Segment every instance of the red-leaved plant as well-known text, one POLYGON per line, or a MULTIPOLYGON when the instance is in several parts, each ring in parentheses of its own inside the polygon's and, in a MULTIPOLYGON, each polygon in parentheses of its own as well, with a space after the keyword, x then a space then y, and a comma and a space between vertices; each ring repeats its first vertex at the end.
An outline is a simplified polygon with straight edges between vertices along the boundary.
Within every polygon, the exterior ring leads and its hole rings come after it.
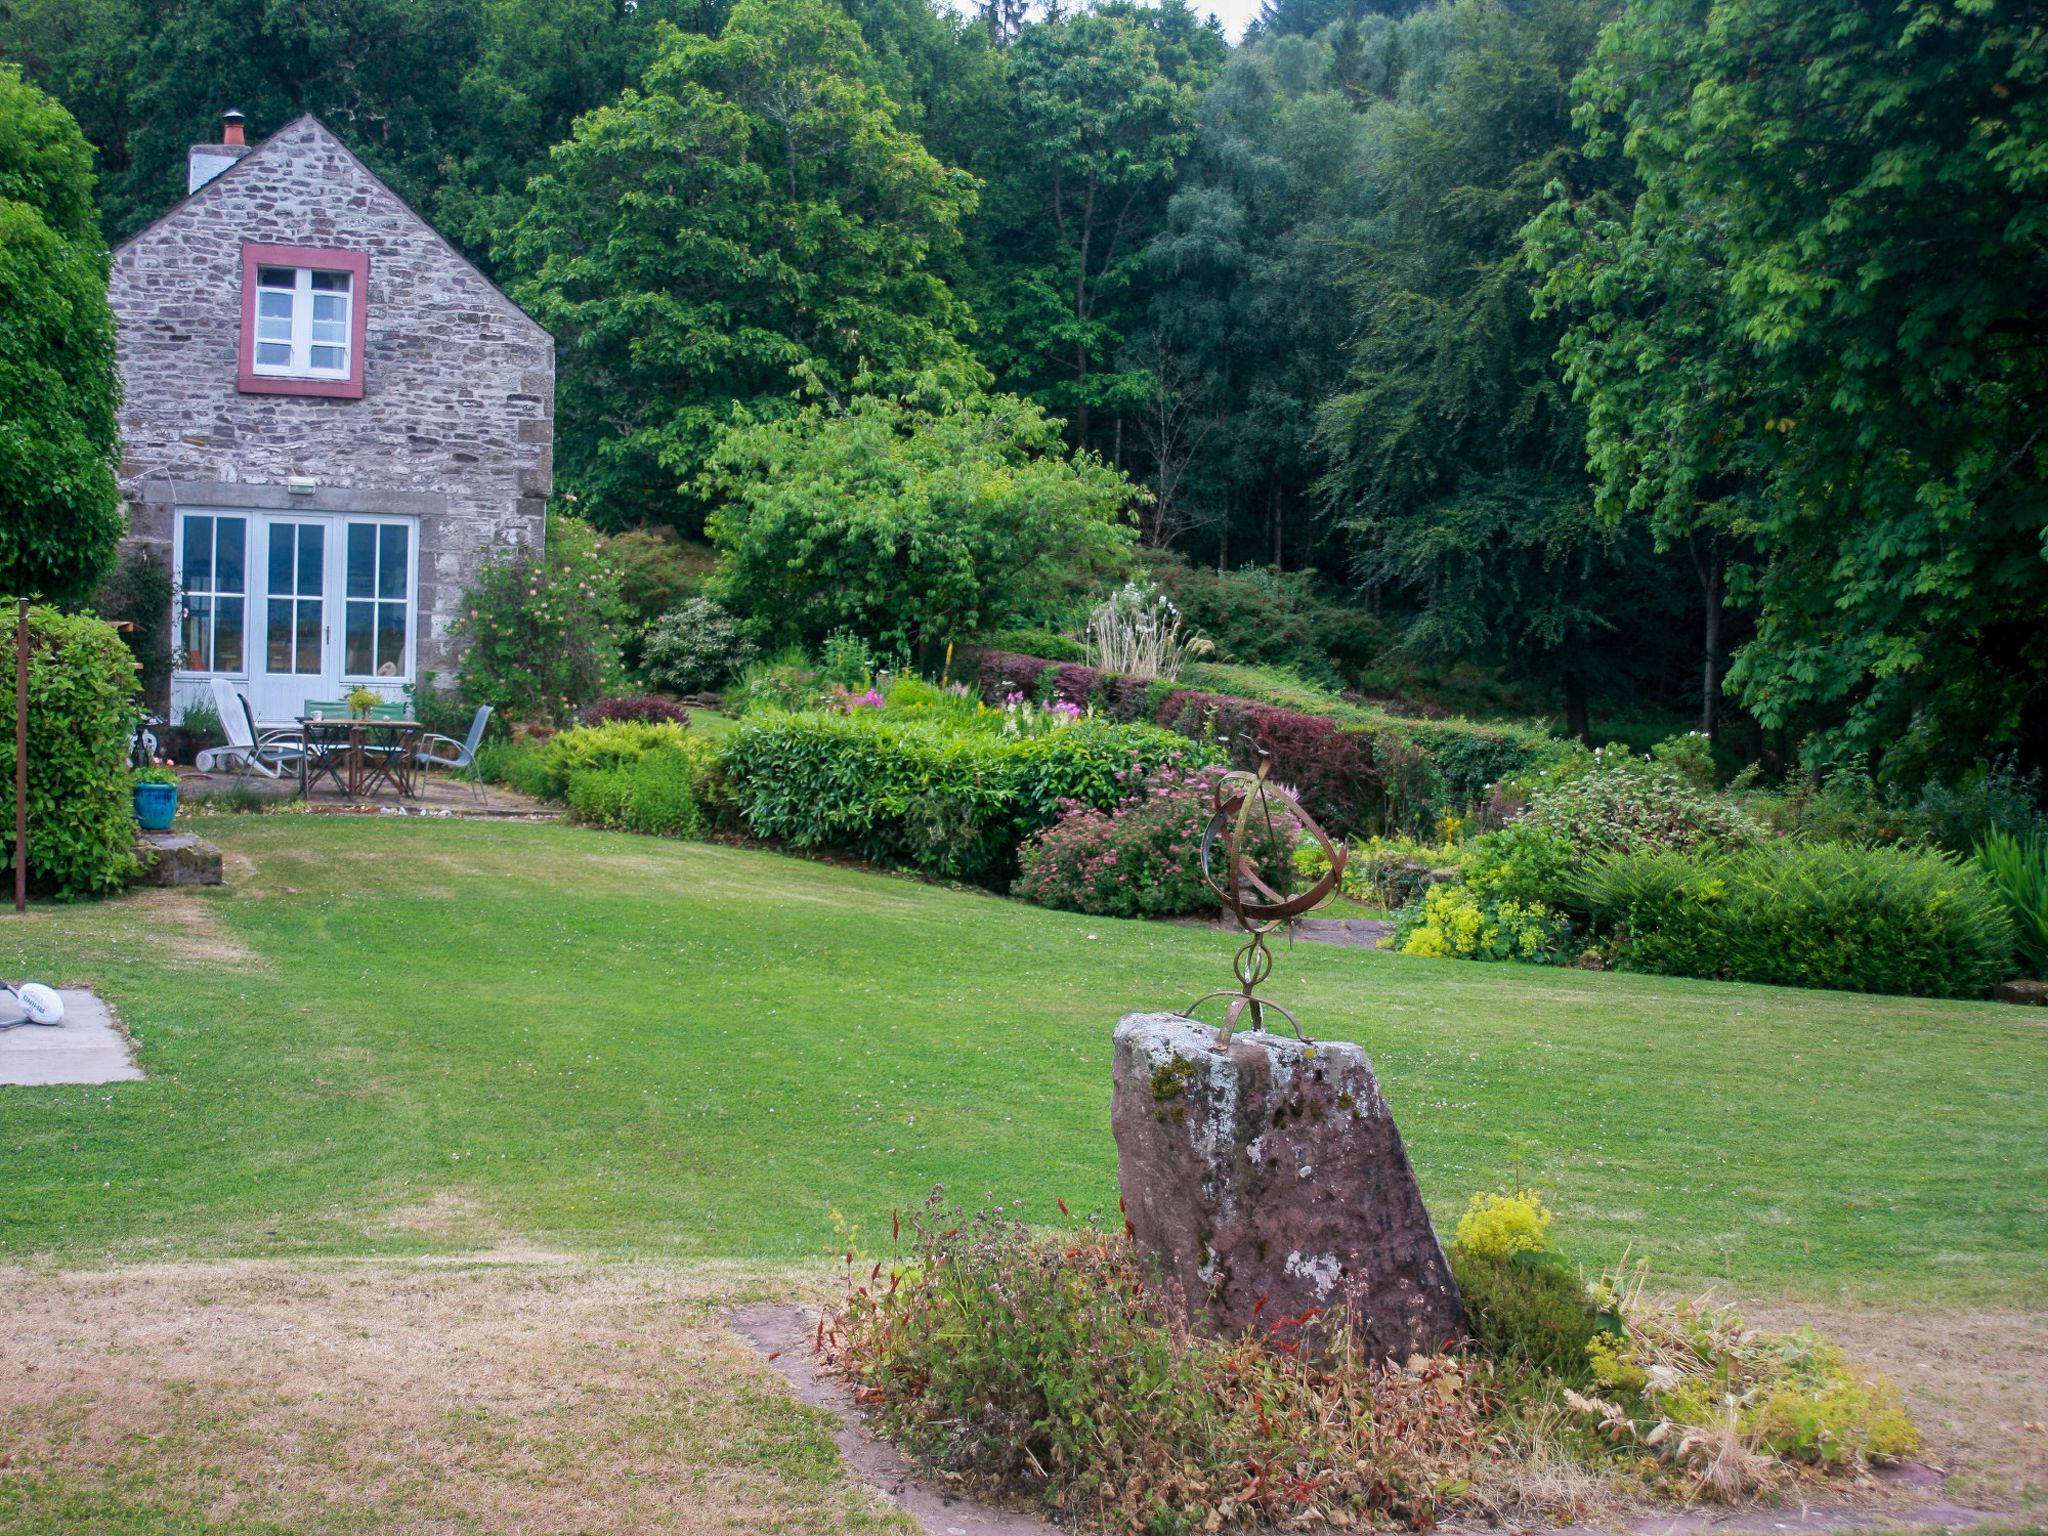
MULTIPOLYGON (((1013 894, 1041 905, 1096 915, 1128 917, 1182 915, 1214 907, 1217 901, 1202 879, 1199 844, 1214 807, 1214 788, 1221 770, 1168 764, 1143 777, 1130 775, 1130 792, 1107 813, 1070 802, 1057 822, 1026 841, 1019 851, 1020 872, 1012 887, 1013 894)), ((1286 877, 1299 828, 1292 818, 1277 818, 1270 827, 1261 819, 1251 828, 1247 851, 1264 879, 1276 886, 1286 877)), ((1216 868, 1222 875, 1220 848, 1216 868)))

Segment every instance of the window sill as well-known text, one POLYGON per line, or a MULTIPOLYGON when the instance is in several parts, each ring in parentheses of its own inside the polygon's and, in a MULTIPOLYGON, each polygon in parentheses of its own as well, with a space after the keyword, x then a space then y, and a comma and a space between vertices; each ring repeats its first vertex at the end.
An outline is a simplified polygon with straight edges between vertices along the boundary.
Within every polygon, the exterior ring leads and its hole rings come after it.
POLYGON ((244 394, 269 394, 332 398, 361 399, 365 393, 360 376, 348 378, 314 378, 261 374, 245 371, 239 377, 239 391, 244 394))

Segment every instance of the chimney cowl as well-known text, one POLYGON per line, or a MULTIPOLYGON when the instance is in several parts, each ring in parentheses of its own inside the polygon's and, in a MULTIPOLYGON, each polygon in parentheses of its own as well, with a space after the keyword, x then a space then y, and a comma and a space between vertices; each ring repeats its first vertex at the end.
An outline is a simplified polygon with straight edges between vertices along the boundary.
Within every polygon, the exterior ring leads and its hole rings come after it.
POLYGON ((244 133, 245 115, 238 109, 231 108, 222 114, 221 140, 216 143, 190 145, 188 151, 188 193, 195 191, 231 167, 253 148, 246 143, 244 133))

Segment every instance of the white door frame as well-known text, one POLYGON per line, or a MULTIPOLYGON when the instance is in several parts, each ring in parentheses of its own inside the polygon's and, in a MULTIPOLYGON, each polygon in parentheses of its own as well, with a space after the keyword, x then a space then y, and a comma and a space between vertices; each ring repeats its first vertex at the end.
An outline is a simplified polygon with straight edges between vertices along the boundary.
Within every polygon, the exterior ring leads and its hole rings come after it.
POLYGON ((246 692, 259 718, 268 721, 294 718, 307 699, 338 699, 359 685, 397 700, 416 676, 420 616, 418 600, 419 517, 339 511, 179 505, 176 509, 172 533, 173 578, 178 594, 184 591, 185 528, 188 517, 239 518, 244 524, 243 595, 243 651, 239 668, 196 670, 185 668, 182 621, 174 626, 173 715, 178 717, 189 704, 203 702, 211 708, 210 682, 217 677, 246 692), (404 590, 406 629, 402 660, 395 675, 354 675, 346 668, 347 530, 354 524, 403 527, 406 531, 404 590), (272 526, 312 524, 325 527, 321 592, 322 653, 320 673, 269 673, 268 665, 269 547, 272 526))

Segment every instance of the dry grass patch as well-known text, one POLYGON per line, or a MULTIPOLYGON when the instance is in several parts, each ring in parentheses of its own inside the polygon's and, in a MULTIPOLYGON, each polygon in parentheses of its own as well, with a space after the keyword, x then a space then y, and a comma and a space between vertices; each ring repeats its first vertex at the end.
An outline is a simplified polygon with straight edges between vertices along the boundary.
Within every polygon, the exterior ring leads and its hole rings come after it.
POLYGON ((846 1478, 825 1414, 794 1402, 776 1377, 717 1321, 712 1304, 732 1292, 732 1277, 670 1268, 533 1264, 303 1265, 270 1262, 149 1266, 105 1272, 1 1271, 12 1314, 0 1351, 0 1528, 69 1529, 58 1509, 110 1501, 196 1515, 223 1528, 318 1532, 644 1533, 648 1536, 825 1536, 910 1529, 874 1495, 846 1478))
MULTIPOLYGON (((138 889, 108 907, 133 908, 142 914, 153 960, 177 969, 210 969, 257 970, 262 963, 256 952, 232 934, 220 916, 218 895, 204 895, 190 888, 138 889)), ((225 879, 247 878, 243 870, 228 870, 225 879)), ((248 866, 249 860, 236 856, 238 864, 248 866)))
POLYGON ((2033 1511, 2048 1508, 2048 1312, 1998 1309, 1906 1310, 1790 1302, 1743 1307, 1745 1318, 1767 1328, 1810 1326, 1842 1346, 1860 1367, 1888 1378, 1898 1387, 1925 1441, 1922 1459, 1950 1475, 1952 1490, 1960 1497, 2033 1511))

